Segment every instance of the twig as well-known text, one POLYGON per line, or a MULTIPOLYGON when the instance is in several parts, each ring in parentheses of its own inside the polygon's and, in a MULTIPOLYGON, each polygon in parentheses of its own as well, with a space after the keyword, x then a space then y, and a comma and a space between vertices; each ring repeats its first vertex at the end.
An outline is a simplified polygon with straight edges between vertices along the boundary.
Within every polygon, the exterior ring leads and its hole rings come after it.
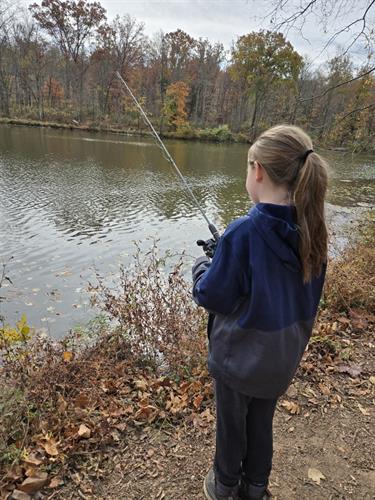
POLYGON ((374 67, 362 74, 349 80, 347 80, 338 84, 328 88, 323 93, 315 95, 311 97, 302 99, 299 99, 300 102, 304 102, 312 100, 316 98, 319 98, 324 96, 331 91, 337 88, 345 85, 362 78, 370 74, 374 71, 375 71, 375 67, 374 67))

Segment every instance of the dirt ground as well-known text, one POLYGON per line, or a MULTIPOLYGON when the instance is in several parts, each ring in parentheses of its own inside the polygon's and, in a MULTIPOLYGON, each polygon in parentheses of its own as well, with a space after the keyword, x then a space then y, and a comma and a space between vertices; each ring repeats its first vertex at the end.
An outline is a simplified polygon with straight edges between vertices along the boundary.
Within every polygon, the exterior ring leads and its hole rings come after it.
MULTIPOLYGON (((366 339, 359 336, 350 340, 351 360, 338 365, 327 362, 314 371, 307 357, 287 393, 279 402, 274 423, 274 464, 270 482, 270 489, 276 500, 367 499, 375 499, 375 427, 374 423, 375 407, 375 344, 370 336, 366 339)), ((73 499, 78 498, 95 498, 141 500, 203 499, 202 484, 204 476, 211 464, 214 451, 214 420, 206 428, 199 428, 186 421, 175 427, 167 426, 161 429, 141 427, 127 434, 115 449, 108 450, 99 467, 95 457, 89 457, 77 467, 68 484, 45 498, 73 499)))

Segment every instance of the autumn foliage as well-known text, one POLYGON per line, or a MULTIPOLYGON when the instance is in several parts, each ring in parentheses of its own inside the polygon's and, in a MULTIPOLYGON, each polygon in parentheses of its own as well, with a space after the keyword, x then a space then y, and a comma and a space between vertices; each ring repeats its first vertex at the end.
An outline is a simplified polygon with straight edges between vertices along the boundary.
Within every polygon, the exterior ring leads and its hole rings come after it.
POLYGON ((79 0, 43 0, 29 5, 29 19, 25 20, 12 9, 12 15, 3 16, 0 8, 0 118, 59 123, 97 129, 115 129, 144 132, 139 116, 123 97, 116 72, 120 72, 144 106, 154 124, 162 133, 176 137, 220 141, 232 140, 251 141, 262 131, 278 123, 291 123, 304 127, 321 145, 347 147, 355 150, 374 150, 374 56, 370 48, 365 62, 360 67, 346 54, 334 56, 319 66, 300 55, 283 33, 263 30, 241 34, 234 43, 229 55, 222 43, 214 43, 206 38, 197 39, 180 29, 147 37, 144 24, 128 15, 117 16, 111 21, 107 19, 106 12, 99 1, 79 0))
MULTIPOLYGON (((14 490, 32 493, 44 488, 56 488, 79 457, 96 452, 99 462, 101 452, 122 442, 127 434, 147 429, 182 424, 205 434, 211 428, 214 420, 212 401, 212 384, 206 368, 205 312, 195 306, 191 298, 191 283, 184 278, 183 260, 170 255, 160 256, 155 245, 146 256, 137 248, 132 265, 121 270, 118 283, 108 283, 99 275, 97 283, 90 285, 94 305, 102 311, 87 327, 76 330, 57 342, 48 337, 21 338, 2 345, 0 376, 0 489, 3 496, 14 490)), ((324 298, 313 336, 296 377, 296 384, 314 383, 323 396, 334 404, 340 404, 341 396, 321 380, 327 369, 341 377, 359 377, 363 367, 351 362, 352 344, 370 333, 375 322, 373 285, 374 273, 374 233, 370 223, 363 228, 361 238, 337 261, 330 263, 324 298)), ((300 415, 301 408, 288 392, 280 407, 290 415, 300 415)), ((365 416, 368 410, 361 405, 360 410, 365 416)), ((319 404, 315 395, 310 404, 319 404)), ((17 328, 25 328, 25 319, 17 328)))

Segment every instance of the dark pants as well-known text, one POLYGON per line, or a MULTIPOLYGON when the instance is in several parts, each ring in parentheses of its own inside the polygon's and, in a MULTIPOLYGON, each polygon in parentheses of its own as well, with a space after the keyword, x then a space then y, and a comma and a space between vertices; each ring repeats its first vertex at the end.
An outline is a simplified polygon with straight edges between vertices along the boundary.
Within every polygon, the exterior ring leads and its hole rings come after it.
POLYGON ((220 483, 230 486, 236 485, 242 476, 246 482, 254 484, 267 484, 272 466, 273 444, 272 425, 277 399, 257 399, 232 390, 221 382, 215 380, 215 389, 217 420, 215 465, 215 476, 220 483))

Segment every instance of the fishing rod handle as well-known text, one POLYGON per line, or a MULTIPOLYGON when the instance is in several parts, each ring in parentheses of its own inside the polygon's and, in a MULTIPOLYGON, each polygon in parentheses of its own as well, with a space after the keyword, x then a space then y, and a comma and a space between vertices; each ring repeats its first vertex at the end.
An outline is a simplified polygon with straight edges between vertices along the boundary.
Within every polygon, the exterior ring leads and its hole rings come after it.
POLYGON ((215 226, 211 223, 210 224, 209 222, 208 227, 215 240, 216 241, 218 242, 220 238, 220 235, 218 231, 215 226))

